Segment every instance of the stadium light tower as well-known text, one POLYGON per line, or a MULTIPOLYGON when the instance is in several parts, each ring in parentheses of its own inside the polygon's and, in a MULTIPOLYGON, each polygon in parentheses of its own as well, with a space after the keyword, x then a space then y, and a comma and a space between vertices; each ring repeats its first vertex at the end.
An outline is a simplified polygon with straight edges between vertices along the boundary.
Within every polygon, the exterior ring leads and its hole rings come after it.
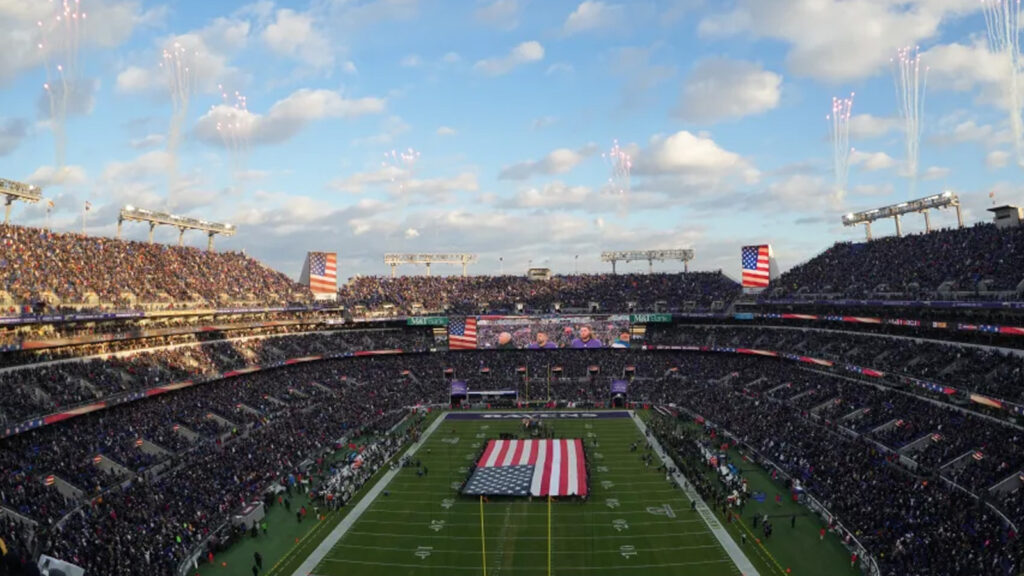
POLYGON ((693 249, 668 249, 663 250, 621 251, 606 251, 601 253, 601 261, 612 263, 612 273, 616 274, 616 263, 619 261, 629 262, 646 260, 649 265, 649 273, 653 273, 653 261, 660 261, 681 260, 684 264, 684 271, 688 272, 688 262, 694 259, 695 253, 693 249))
POLYGON ((135 221, 149 223, 149 243, 153 242, 155 228, 160 225, 172 226, 179 229, 178 246, 183 246, 183 236, 186 230, 200 230, 206 232, 208 236, 208 250, 213 251, 214 236, 219 235, 231 237, 236 233, 237 229, 231 224, 210 222, 203 220, 147 210, 129 205, 125 205, 119 213, 117 227, 117 239, 121 237, 122 225, 124 221, 135 221))
POLYGON ((465 277, 467 272, 467 265, 473 263, 477 262, 478 258, 477 254, 461 253, 435 254, 389 253, 384 255, 384 262, 391 267, 391 275, 393 279, 396 275, 397 267, 402 264, 424 264, 426 267, 426 275, 431 276, 431 264, 437 263, 460 264, 462 267, 462 276, 465 277))
POLYGON ((4 224, 8 224, 10 218, 12 207, 12 203, 16 200, 22 200, 31 203, 38 203, 42 198, 42 189, 39 187, 1 178, 0 179, 0 194, 5 195, 5 213, 4 224))
POLYGON ((931 232, 930 219, 928 210, 955 207, 959 229, 964 227, 960 203, 957 195, 950 191, 946 191, 938 194, 915 200, 866 211, 846 214, 842 217, 843 225, 848 226, 865 225, 866 235, 867 240, 872 240, 871 223, 878 220, 892 217, 895 223, 897 237, 902 237, 901 215, 919 212, 923 214, 927 232, 931 232))

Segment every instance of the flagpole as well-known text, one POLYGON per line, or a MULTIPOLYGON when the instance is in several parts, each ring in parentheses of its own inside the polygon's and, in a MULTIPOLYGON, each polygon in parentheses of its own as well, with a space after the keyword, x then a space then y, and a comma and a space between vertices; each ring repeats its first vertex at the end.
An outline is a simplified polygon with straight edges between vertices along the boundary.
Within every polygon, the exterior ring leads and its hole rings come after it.
POLYGON ((481 534, 482 562, 483 576, 486 576, 487 571, 486 566, 486 549, 485 540, 484 517, 483 495, 480 495, 480 512, 481 534))
POLYGON ((548 512, 547 516, 548 524, 547 553, 547 572, 548 576, 551 576, 551 499, 550 493, 548 496, 548 512))

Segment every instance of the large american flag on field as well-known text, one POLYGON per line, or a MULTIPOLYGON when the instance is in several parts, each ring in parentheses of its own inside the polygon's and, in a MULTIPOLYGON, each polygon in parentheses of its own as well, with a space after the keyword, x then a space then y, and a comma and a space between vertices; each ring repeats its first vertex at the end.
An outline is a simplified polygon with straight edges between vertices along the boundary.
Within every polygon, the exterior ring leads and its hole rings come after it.
POLYGON ((309 282, 310 288, 313 293, 333 293, 337 292, 337 259, 335 253, 309 252, 309 282))
POLYGON ((469 317, 467 318, 451 318, 449 321, 449 350, 472 350, 477 348, 477 317, 469 317))
POLYGON ((756 246, 746 246, 742 247, 741 257, 742 265, 742 287, 768 287, 770 280, 770 260, 771 254, 769 245, 760 245, 756 246))
POLYGON ((463 489, 463 493, 472 495, 549 496, 561 496, 584 495, 588 494, 586 463, 582 441, 578 439, 530 439, 526 440, 490 440, 473 473, 463 489))

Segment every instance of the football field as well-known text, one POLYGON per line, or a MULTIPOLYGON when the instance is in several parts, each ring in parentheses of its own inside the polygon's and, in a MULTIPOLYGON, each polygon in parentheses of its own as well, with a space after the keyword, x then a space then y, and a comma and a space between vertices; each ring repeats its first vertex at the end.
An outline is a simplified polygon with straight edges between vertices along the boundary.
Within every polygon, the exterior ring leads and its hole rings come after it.
POLYGON ((563 497, 550 504, 543 498, 491 497, 485 503, 476 497, 460 495, 459 488, 489 440, 504 432, 527 437, 519 418, 499 420, 443 420, 413 457, 427 469, 421 476, 415 467, 402 468, 377 497, 310 571, 315 576, 365 575, 370 576, 415 575, 539 575, 550 574, 573 575, 589 574, 663 576, 695 573, 706 576, 740 575, 739 570, 681 489, 668 481, 656 457, 648 467, 642 460, 649 444, 631 418, 555 419, 545 420, 556 438, 581 439, 586 445, 590 471, 589 484, 590 495, 586 502, 563 497))

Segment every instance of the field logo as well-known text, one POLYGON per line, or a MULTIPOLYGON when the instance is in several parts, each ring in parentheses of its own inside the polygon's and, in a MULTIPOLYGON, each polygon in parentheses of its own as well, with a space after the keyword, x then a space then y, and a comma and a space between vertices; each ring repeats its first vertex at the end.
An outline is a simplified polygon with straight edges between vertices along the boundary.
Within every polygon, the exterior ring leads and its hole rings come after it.
POLYGON ((455 500, 451 498, 444 498, 446 499, 442 500, 441 507, 447 510, 447 509, 451 509, 455 502, 455 500))
POLYGON ((454 445, 459 443, 460 439, 459 437, 449 437, 442 439, 442 442, 447 444, 454 445))
POLYGON ((676 514, 672 508, 669 504, 665 504, 662 506, 651 506, 646 508, 646 511, 650 514, 658 516, 663 515, 669 518, 676 518, 676 514))
POLYGON ((478 439, 482 439, 486 437, 487 436, 483 433, 479 433, 474 436, 478 439))
POLYGON ((419 546, 414 553, 414 554, 422 560, 428 558, 432 553, 433 547, 419 546))
POLYGON ((462 483, 457 481, 453 481, 450 485, 451 489, 453 490, 457 490, 461 489, 462 485, 462 483))
POLYGON ((597 468, 597 472, 605 473, 609 472, 609 468, 606 466, 598 466, 597 468))
POLYGON ((612 523, 613 528, 617 531, 620 532, 624 530, 629 530, 629 525, 625 519, 615 519, 612 523))
POLYGON ((636 556, 637 552, 635 546, 631 545, 624 545, 619 548, 621 555, 625 558, 631 558, 636 556))
POLYGON ((588 423, 585 424, 585 429, 589 430, 592 429, 592 424, 588 423))
POLYGON ((596 438, 597 436, 597 434, 593 432, 587 432, 586 435, 586 437, 591 438, 596 438))
POLYGON ((440 531, 444 528, 445 524, 445 520, 432 520, 428 528, 436 533, 440 531))
POLYGON ((618 499, 612 498, 608 498, 610 499, 606 499, 606 506, 611 509, 614 509, 620 507, 620 503, 618 499))
POLYGON ((468 461, 473 460, 475 457, 475 455, 471 453, 465 455, 464 459, 468 461))
POLYGON ((614 487, 614 483, 613 482, 608 480, 603 480, 605 481, 601 481, 601 487, 604 489, 610 489, 614 487))
POLYGON ((469 470, 468 467, 463 466, 458 468, 458 473, 463 474, 467 474, 469 470))
POLYGON ((602 453, 596 452, 591 455, 596 459, 601 460, 603 460, 604 457, 602 453))

